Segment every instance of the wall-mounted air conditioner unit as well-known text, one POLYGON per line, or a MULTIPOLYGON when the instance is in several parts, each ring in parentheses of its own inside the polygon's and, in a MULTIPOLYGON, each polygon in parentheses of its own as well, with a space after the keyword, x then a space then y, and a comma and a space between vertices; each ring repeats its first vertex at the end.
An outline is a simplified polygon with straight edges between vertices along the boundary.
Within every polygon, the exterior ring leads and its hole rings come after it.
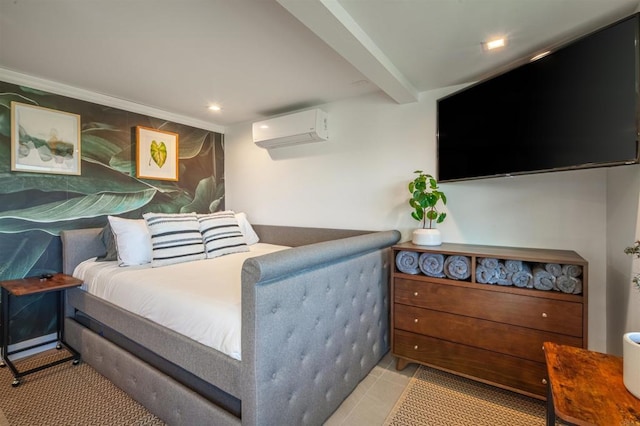
POLYGON ((273 148, 298 144, 321 141, 325 141, 329 138, 327 125, 327 113, 319 109, 314 109, 290 114, 254 123, 252 127, 254 144, 264 148, 273 148))

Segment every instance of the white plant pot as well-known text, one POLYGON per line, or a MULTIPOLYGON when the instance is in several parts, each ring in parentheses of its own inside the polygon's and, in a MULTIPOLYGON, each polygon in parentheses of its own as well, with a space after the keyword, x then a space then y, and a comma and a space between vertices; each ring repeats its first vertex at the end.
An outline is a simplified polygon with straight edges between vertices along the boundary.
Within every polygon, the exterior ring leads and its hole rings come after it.
POLYGON ((437 229, 425 229, 419 228, 414 230, 413 235, 412 242, 417 245, 434 246, 441 245, 442 241, 440 231, 437 229))
POLYGON ((623 335, 623 381, 627 390, 637 398, 640 398, 640 332, 630 332, 623 335))

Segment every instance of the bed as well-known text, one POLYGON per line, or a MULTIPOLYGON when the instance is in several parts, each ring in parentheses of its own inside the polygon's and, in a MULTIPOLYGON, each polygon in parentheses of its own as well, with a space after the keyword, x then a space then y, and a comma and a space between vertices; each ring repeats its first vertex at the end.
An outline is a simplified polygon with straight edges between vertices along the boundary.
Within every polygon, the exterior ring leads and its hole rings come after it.
MULTIPOLYGON (((329 229, 253 225, 261 243, 290 247, 246 258, 241 265, 240 356, 235 357, 186 336, 175 330, 132 312, 80 288, 67 291, 66 317, 64 327, 65 341, 81 353, 82 359, 167 423, 179 425, 247 425, 322 424, 389 350, 389 280, 392 261, 390 247, 401 239, 398 231, 371 232, 329 229)), ((101 228, 62 231, 63 272, 71 274, 86 260, 104 254, 105 246, 100 236, 101 228)))

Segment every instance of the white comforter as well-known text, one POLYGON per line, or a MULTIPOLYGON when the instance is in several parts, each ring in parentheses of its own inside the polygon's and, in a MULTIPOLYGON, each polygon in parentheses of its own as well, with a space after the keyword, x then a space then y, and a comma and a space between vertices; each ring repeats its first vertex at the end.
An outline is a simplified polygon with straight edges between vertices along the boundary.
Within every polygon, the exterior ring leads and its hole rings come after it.
POLYGON ((82 288, 92 294, 222 352, 236 359, 241 360, 241 267, 245 259, 288 248, 283 246, 259 243, 250 246, 250 252, 232 254, 210 259, 189 262, 154 268, 149 265, 119 267, 116 262, 96 262, 95 258, 83 262, 74 270, 74 276, 84 281, 82 288))

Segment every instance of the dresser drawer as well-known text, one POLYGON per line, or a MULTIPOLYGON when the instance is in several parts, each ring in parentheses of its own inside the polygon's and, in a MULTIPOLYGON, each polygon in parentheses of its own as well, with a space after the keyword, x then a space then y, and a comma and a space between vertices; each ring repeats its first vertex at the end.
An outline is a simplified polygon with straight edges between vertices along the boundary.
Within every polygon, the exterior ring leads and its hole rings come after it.
POLYGON ((405 305, 395 303, 393 307, 394 311, 394 328, 479 348, 510 355, 538 362, 545 363, 545 358, 542 346, 545 341, 549 341, 572 346, 582 347, 584 342, 581 338, 485 320, 405 305))
POLYGON ((439 311, 472 317, 577 337, 583 337, 582 303, 503 292, 486 290, 400 278, 395 278, 394 283, 394 302, 439 311))
POLYGON ((546 396, 546 369, 545 364, 450 342, 401 330, 394 330, 393 354, 414 362, 418 362, 479 379, 496 385, 542 397, 546 396))

